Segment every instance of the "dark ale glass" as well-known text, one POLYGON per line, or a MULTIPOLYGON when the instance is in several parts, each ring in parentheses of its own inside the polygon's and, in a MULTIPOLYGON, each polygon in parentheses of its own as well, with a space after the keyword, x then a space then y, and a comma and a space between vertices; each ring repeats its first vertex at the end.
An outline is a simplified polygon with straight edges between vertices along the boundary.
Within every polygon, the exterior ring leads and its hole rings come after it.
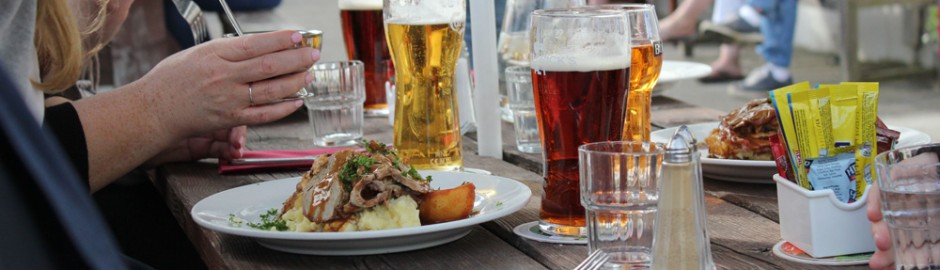
MULTIPOLYGON (((622 63, 591 68, 573 68, 569 66, 550 71, 533 65, 533 83, 537 115, 543 147, 544 193, 542 197, 540 215, 541 221, 564 226, 582 227, 586 225, 584 209, 581 204, 579 192, 578 146, 591 142, 616 141, 621 139, 624 122, 624 115, 630 79, 629 61, 622 63)), ((559 232, 563 234, 576 235, 579 232, 559 232)))
POLYGON ((378 6, 341 4, 341 17, 343 37, 345 42, 346 50, 349 60, 359 60, 364 62, 366 94, 366 99, 364 103, 364 108, 367 114, 380 115, 387 114, 389 109, 386 101, 385 84, 387 80, 387 71, 391 58, 385 36, 381 1, 378 1, 378 6))

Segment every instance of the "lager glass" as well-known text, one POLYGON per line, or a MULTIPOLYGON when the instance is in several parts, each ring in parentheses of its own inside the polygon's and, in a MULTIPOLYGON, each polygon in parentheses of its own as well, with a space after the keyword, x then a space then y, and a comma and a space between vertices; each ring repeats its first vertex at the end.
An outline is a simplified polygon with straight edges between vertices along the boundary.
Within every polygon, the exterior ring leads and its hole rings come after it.
POLYGON ((461 137, 459 128, 457 92, 455 88, 455 73, 457 61, 460 55, 465 21, 465 0, 384 0, 384 19, 386 36, 395 70, 396 97, 395 102, 394 145, 405 160, 419 169, 444 170, 458 170, 462 168, 461 137))
POLYGON ((543 173, 544 181, 539 224, 542 231, 551 234, 585 236, 585 213, 579 197, 579 170, 578 147, 586 143, 621 140, 630 76, 630 40, 627 17, 624 11, 605 9, 548 9, 535 11, 532 16, 532 23, 530 35, 532 45, 530 61, 536 109, 543 150, 543 173))
POLYGON ((630 84, 630 91, 628 95, 627 109, 623 134, 623 140, 649 141, 651 129, 650 114, 651 94, 659 76, 662 64, 662 46, 659 31, 658 21, 654 6, 649 4, 624 4, 622 5, 607 5, 603 8, 621 9, 626 12, 631 26, 631 38, 632 56, 630 84))
POLYGON ((391 59, 386 42, 382 10, 382 0, 339 0, 338 3, 340 11, 342 31, 348 59, 362 61, 364 65, 366 88, 366 99, 364 103, 365 114, 379 116, 388 114, 389 110, 385 93, 385 84, 388 80, 387 71, 391 59))

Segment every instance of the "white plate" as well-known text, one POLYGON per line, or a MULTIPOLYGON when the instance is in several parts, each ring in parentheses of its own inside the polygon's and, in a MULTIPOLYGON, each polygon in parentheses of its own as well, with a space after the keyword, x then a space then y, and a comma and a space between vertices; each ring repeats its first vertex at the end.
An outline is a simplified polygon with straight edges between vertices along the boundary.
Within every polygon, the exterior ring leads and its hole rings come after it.
POLYGON ((660 76, 652 93, 655 95, 661 94, 661 92, 671 87, 680 81, 685 80, 696 79, 704 77, 711 73, 712 69, 709 65, 695 62, 668 60, 663 60, 660 76))
MULTIPOLYGON (((778 172, 774 161, 762 161, 708 158, 708 148, 700 149, 702 156, 702 168, 704 177, 727 181, 751 183, 773 184, 772 175, 778 172)), ((900 132, 901 134, 896 147, 902 147, 930 143, 931 139, 929 135, 914 129, 889 125, 889 128, 900 132)), ((718 121, 698 124, 688 125, 690 130, 698 141, 703 141, 708 134, 719 125, 718 121)), ((651 140, 655 142, 667 143, 678 127, 664 129, 655 131, 651 133, 651 140)))
POLYGON ((473 183, 476 187, 475 215, 461 220, 417 227, 374 231, 350 232, 288 232, 264 231, 246 227, 233 227, 228 220, 230 214, 249 222, 259 222, 261 214, 272 208, 280 208, 284 201, 294 190, 300 177, 262 182, 239 187, 217 193, 198 202, 191 210, 192 218, 204 228, 224 233, 252 238, 265 247, 285 252, 320 255, 358 255, 391 253, 419 249, 444 244, 458 239, 469 233, 474 225, 506 216, 522 208, 527 202, 531 194, 530 189, 522 183, 502 177, 460 172, 443 172, 421 171, 422 175, 432 175, 431 187, 444 189, 458 186, 465 181, 473 183))

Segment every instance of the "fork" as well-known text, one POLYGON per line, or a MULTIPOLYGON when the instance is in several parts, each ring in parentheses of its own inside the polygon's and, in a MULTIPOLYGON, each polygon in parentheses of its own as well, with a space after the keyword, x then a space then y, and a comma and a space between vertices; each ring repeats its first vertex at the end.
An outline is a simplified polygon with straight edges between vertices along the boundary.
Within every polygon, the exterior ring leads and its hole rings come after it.
POLYGON ((610 256, 601 249, 597 249, 588 256, 584 261, 574 268, 576 270, 592 270, 599 269, 606 263, 610 256))
POLYGON ((200 7, 191 0, 172 0, 173 4, 177 7, 177 10, 184 20, 188 23, 193 34, 194 42, 196 45, 209 40, 209 33, 205 18, 204 17, 200 7))

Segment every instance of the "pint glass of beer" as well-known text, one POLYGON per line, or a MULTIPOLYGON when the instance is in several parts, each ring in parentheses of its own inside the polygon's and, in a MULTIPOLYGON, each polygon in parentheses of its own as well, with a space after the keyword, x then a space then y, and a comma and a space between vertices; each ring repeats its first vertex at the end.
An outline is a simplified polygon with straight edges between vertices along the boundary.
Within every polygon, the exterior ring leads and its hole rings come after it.
POLYGON ((455 73, 457 61, 460 55, 465 21, 465 0, 384 0, 384 19, 386 36, 395 70, 396 97, 395 101, 394 144, 404 159, 419 169, 444 170, 458 170, 462 168, 461 139, 459 128, 457 92, 455 88, 455 73))
POLYGON ((631 54, 629 25, 624 11, 609 9, 548 9, 536 11, 532 14, 530 36, 532 46, 530 60, 536 109, 543 150, 543 173, 544 181, 539 224, 543 232, 559 235, 585 235, 585 213, 580 201, 578 146, 593 142, 621 140, 629 86, 631 54))
POLYGON ((659 32, 658 19, 656 15, 654 6, 649 4, 624 4, 620 5, 605 5, 604 8, 619 9, 626 12, 631 25, 632 62, 631 66, 630 89, 628 96, 627 109, 623 134, 623 140, 649 141, 651 129, 650 114, 650 108, 653 89, 659 77, 662 64, 662 46, 659 32))
POLYGON ((382 9, 382 0, 338 0, 342 25, 342 31, 347 54, 349 60, 358 60, 364 63, 366 87, 366 99, 364 103, 365 114, 377 116, 388 115, 389 111, 385 93, 385 84, 388 80, 387 71, 391 58, 385 37, 382 9))

